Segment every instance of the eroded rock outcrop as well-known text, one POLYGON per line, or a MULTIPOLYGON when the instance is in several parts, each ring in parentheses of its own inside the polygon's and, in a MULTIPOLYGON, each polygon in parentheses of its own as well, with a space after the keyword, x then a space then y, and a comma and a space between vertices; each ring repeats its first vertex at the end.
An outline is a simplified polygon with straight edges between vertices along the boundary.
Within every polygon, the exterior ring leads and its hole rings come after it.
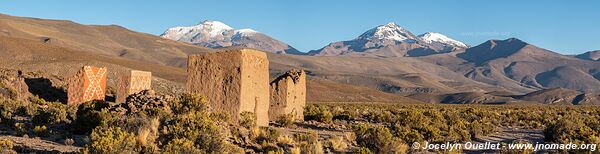
POLYGON ((277 119, 286 114, 293 114, 296 120, 303 120, 303 112, 306 105, 306 73, 302 70, 292 69, 274 80, 270 84, 270 96, 271 94, 269 113, 269 119, 273 121, 277 119))
POLYGON ((206 97, 210 106, 215 110, 229 112, 234 120, 238 120, 240 113, 246 111, 255 113, 257 126, 268 126, 269 94, 269 62, 265 53, 260 51, 248 49, 237 49, 219 52, 215 52, 192 55, 188 56, 188 69, 187 88, 188 92, 198 94, 206 97))

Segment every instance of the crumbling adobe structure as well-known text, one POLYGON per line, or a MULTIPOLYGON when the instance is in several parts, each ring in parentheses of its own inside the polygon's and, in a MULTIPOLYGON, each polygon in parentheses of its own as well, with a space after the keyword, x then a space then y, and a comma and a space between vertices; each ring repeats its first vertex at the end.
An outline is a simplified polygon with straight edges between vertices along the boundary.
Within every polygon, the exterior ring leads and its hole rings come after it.
POLYGON ((260 51, 249 49, 239 49, 218 52, 204 53, 188 56, 188 67, 187 88, 188 92, 198 94, 206 97, 211 108, 217 111, 223 111, 231 114, 233 120, 238 120, 241 113, 245 111, 252 112, 256 115, 256 124, 259 126, 268 126, 269 92, 269 72, 268 68, 269 64, 266 54, 260 51))
POLYGON ((119 75, 118 82, 117 86, 118 86, 117 90, 116 101, 117 103, 121 103, 125 102, 127 97, 132 94, 140 92, 144 90, 149 90, 151 89, 151 85, 152 73, 150 72, 134 70, 129 71, 129 72, 119 75))
POLYGON ((69 79, 68 88, 68 98, 67 105, 78 105, 89 101, 96 100, 103 100, 105 99, 107 71, 107 67, 102 67, 84 66, 77 74, 69 79))
POLYGON ((304 119, 303 112, 306 105, 306 76, 303 70, 293 69, 280 76, 270 83, 270 87, 271 95, 270 100, 269 117, 271 121, 277 120, 282 116, 288 114, 294 115, 295 120, 299 120, 301 121, 304 119))

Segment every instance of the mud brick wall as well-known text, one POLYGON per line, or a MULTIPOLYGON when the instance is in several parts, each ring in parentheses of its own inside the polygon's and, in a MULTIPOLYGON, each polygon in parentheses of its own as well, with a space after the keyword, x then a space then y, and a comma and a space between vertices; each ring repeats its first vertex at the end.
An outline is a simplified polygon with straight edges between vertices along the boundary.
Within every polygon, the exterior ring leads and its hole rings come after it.
POLYGON ((280 76, 270 83, 270 101, 269 118, 271 121, 275 121, 285 114, 293 114, 296 120, 302 121, 304 119, 303 112, 306 105, 306 76, 304 70, 299 70, 293 69, 280 76))
POLYGON ((106 67, 102 67, 84 66, 77 74, 73 76, 69 79, 68 88, 68 98, 67 105, 76 105, 84 103, 89 101, 96 100, 105 100, 106 85, 107 69, 106 67))
POLYGON ((127 97, 132 94, 137 93, 144 90, 150 90, 151 88, 151 82, 152 76, 151 72, 141 71, 136 70, 132 70, 125 73, 123 73, 119 75, 117 86, 116 102, 118 103, 125 102, 127 97))
POLYGON ((188 61, 188 69, 187 88, 188 92, 198 94, 206 97, 213 110, 229 112, 234 120, 238 120, 239 114, 245 111, 253 112, 256 115, 257 125, 262 126, 268 126, 269 94, 269 75, 268 68, 269 64, 266 54, 257 50, 245 49, 238 49, 219 52, 204 53, 189 56, 188 61))

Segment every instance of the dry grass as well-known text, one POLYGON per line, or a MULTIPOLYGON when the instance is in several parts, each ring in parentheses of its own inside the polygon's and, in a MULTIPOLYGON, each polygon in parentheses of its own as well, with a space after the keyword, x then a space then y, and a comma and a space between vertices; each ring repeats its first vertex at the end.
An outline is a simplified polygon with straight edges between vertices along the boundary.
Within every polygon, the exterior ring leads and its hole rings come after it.
POLYGON ((338 136, 335 136, 327 140, 328 146, 330 146, 333 150, 337 152, 341 152, 345 151, 348 147, 348 145, 344 139, 342 137, 338 136))

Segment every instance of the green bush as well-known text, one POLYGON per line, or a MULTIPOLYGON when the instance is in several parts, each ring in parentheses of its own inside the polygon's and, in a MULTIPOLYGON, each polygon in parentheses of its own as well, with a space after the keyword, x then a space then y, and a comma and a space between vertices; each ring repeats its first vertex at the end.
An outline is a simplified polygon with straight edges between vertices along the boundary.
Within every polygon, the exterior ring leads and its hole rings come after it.
POLYGON ((313 104, 309 104, 311 105, 307 105, 304 110, 304 119, 308 121, 309 120, 313 120, 325 123, 331 123, 333 118, 333 114, 329 111, 328 107, 324 106, 315 105, 313 104))
POLYGON ((0 139, 0 153, 2 153, 6 151, 14 149, 13 148, 13 141, 8 139, 0 139))
POLYGON ((29 130, 26 124, 22 123, 15 123, 13 128, 15 132, 15 135, 20 136, 27 134, 28 134, 29 130))
POLYGON ((35 125, 43 125, 58 124, 63 122, 70 123, 70 121, 68 118, 68 106, 61 103, 51 102, 52 103, 47 103, 45 108, 40 108, 34 116, 32 120, 35 125))
POLYGON ((91 132, 95 128, 103 124, 106 124, 112 121, 115 117, 109 113, 106 109, 109 105, 107 103, 99 101, 93 101, 87 102, 82 104, 78 106, 78 109, 76 113, 76 119, 73 125, 73 129, 75 133, 82 134, 86 134, 91 132))
POLYGON ((246 111, 243 111, 239 116, 239 122, 240 126, 245 127, 247 129, 254 128, 252 127, 256 126, 256 117, 254 113, 246 111))
POLYGON ((307 134, 309 135, 304 135, 298 136, 301 142, 300 143, 300 150, 305 153, 314 154, 323 154, 323 146, 321 142, 317 133, 313 131, 311 131, 307 134))
POLYGON ((34 132, 36 136, 41 137, 45 137, 49 135, 49 132, 46 126, 35 126, 33 130, 33 132, 34 132))
POLYGON ((393 138, 392 134, 386 127, 379 125, 372 125, 365 123, 358 123, 360 124, 353 125, 352 128, 356 136, 356 141, 359 146, 368 148, 372 151, 376 153, 389 153, 406 152, 404 151, 395 151, 394 146, 400 142, 393 138))
POLYGON ((577 143, 596 144, 600 144, 600 123, 595 119, 588 119, 582 116, 567 116, 552 123, 548 125, 544 131, 545 139, 547 142, 558 143, 577 143))
POLYGON ((209 108, 207 103, 204 97, 194 94, 181 94, 176 101, 170 103, 172 110, 173 108, 174 114, 183 114, 192 111, 208 111, 209 108))
POLYGON ((174 154, 179 153, 186 153, 190 154, 195 153, 203 153, 204 151, 199 148, 196 147, 195 142, 185 138, 178 138, 171 140, 164 148, 164 153, 174 154))
POLYGON ((369 148, 363 147, 359 147, 361 148, 356 148, 353 152, 353 153, 360 154, 373 154, 369 148))
POLYGON ((268 128, 259 128, 261 129, 259 134, 256 138, 256 143, 263 143, 261 142, 274 143, 278 141, 276 140, 280 137, 281 133, 275 129, 270 127, 268 128))
POLYGON ((16 100, 19 94, 17 90, 13 87, 8 84, 4 83, 6 82, 0 81, 0 88, 5 89, 8 93, 8 97, 13 100, 16 100))
POLYGON ((193 111, 183 115, 178 115, 172 119, 166 121, 166 134, 164 134, 168 145, 176 145, 182 143, 182 139, 186 139, 194 142, 194 147, 198 148, 203 153, 215 153, 213 152, 221 153, 226 152, 233 150, 231 145, 226 141, 226 137, 222 130, 226 130, 223 126, 210 117, 209 113, 193 111))
POLYGON ((293 114, 285 114, 283 115, 278 118, 277 117, 276 123, 281 126, 286 127, 290 127, 294 125, 295 119, 295 115, 293 114))
POLYGON ((90 153, 137 153, 136 149, 136 143, 134 134, 124 131, 117 127, 99 127, 94 129, 90 136, 91 136, 91 143, 87 146, 86 146, 85 150, 90 153))

